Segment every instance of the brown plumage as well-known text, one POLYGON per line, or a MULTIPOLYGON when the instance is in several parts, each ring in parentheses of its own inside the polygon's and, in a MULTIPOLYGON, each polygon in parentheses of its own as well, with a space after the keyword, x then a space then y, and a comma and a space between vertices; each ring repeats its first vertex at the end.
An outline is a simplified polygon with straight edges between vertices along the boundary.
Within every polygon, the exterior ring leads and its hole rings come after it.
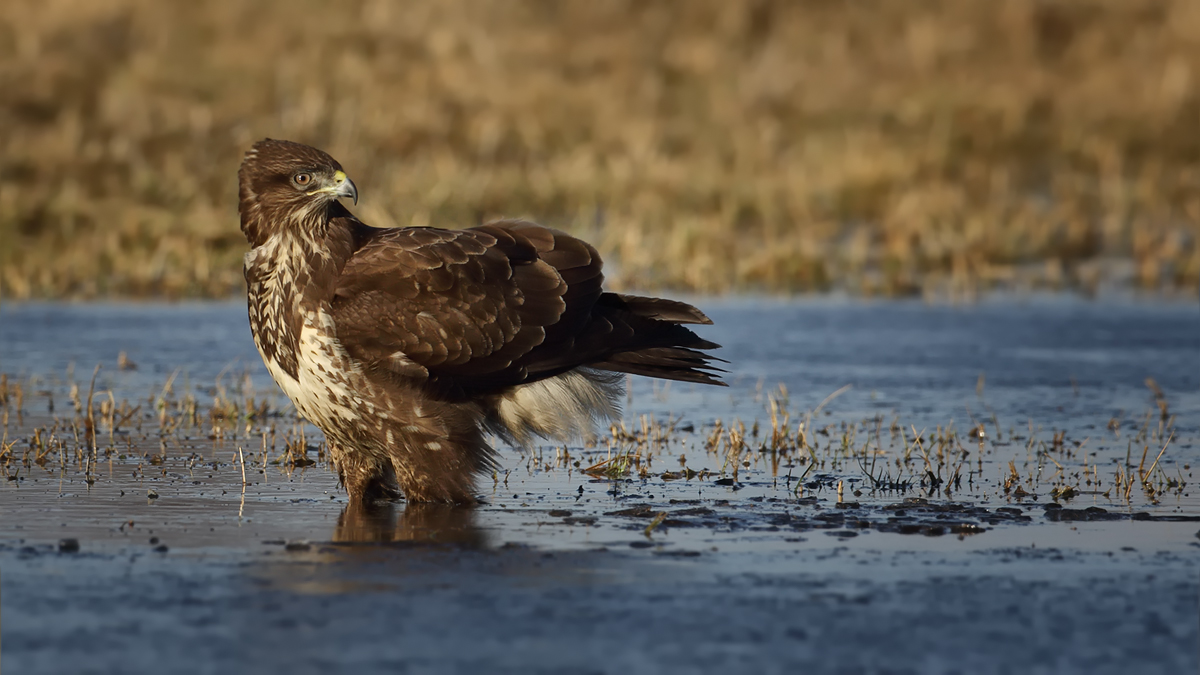
POLYGON ((520 220, 503 220, 464 230, 425 228, 375 229, 360 222, 337 199, 357 197, 357 190, 337 162, 320 150, 292 142, 267 139, 250 149, 239 172, 241 226, 253 249, 245 256, 249 314, 255 341, 273 377, 305 417, 322 429, 343 483, 355 503, 402 492, 411 501, 472 502, 475 476, 493 467, 493 454, 483 435, 489 431, 515 442, 528 443, 533 436, 560 438, 589 434, 593 423, 615 415, 622 373, 721 385, 707 350, 718 347, 682 325, 712 323, 700 310, 680 302, 603 292, 602 262, 594 247, 565 233, 520 220))

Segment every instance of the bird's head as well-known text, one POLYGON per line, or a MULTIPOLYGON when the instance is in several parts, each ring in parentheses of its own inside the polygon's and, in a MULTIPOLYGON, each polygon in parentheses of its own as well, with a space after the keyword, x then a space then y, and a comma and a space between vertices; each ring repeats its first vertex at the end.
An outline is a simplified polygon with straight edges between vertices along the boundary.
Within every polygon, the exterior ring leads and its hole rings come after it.
POLYGON ((274 234, 291 227, 310 235, 317 235, 333 215, 349 215, 337 200, 343 197, 350 198, 357 204, 357 190, 338 162, 325 152, 303 144, 288 141, 265 139, 255 144, 246 154, 239 171, 239 210, 242 228, 252 246, 261 245, 274 234))

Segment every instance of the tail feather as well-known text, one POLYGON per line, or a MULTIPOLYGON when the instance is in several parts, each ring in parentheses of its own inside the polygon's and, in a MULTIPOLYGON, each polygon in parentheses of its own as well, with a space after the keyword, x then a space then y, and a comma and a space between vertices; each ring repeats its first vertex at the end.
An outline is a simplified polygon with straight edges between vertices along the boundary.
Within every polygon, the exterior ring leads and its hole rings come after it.
POLYGON ((686 342, 687 346, 660 347, 656 346, 620 352, 610 356, 603 362, 591 364, 592 368, 641 375, 657 378, 693 382, 727 387, 718 374, 726 372, 712 363, 717 362, 726 364, 725 360, 697 351, 697 349, 712 349, 720 346, 701 339, 685 329, 672 324, 675 329, 691 334, 694 339, 686 342))
POLYGON ((596 360, 588 360, 585 366, 600 370, 642 375, 656 378, 685 381, 724 386, 719 375, 724 370, 712 364, 726 362, 704 352, 720 348, 719 344, 702 338, 683 324, 712 324, 711 320, 698 309, 685 303, 671 300, 604 293, 598 299, 592 310, 589 327, 578 335, 574 343, 573 354, 592 353, 596 360))
POLYGON ((645 318, 677 324, 694 324, 711 325, 713 321, 697 308, 685 303, 667 299, 628 295, 612 293, 606 293, 601 298, 601 302, 645 318))

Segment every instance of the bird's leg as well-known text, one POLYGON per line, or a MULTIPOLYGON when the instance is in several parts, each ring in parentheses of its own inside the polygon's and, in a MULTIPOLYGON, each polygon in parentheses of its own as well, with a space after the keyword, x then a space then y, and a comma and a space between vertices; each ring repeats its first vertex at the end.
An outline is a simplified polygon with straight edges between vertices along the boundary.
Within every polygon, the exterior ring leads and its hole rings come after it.
POLYGON ((475 504, 475 478, 491 465, 491 449, 476 435, 463 438, 449 438, 441 436, 436 440, 423 440, 389 448, 394 475, 408 502, 431 502, 465 504, 475 504))
POLYGON ((417 391, 405 391, 387 408, 386 427, 379 429, 378 437, 387 441, 379 444, 380 461, 390 464, 390 472, 408 502, 429 502, 463 504, 475 503, 475 479, 492 469, 494 454, 481 433, 484 412, 478 404, 442 402, 428 397, 417 391))
POLYGON ((393 469, 388 463, 381 466, 381 474, 377 476, 373 482, 368 485, 367 491, 368 497, 378 500, 389 501, 395 501, 403 498, 403 494, 396 479, 393 469))
POLYGON ((352 453, 343 451, 339 448, 331 448, 331 455, 338 470, 340 481, 347 491, 351 504, 368 504, 380 500, 394 500, 402 497, 390 462, 381 462, 372 456, 359 452, 352 453))

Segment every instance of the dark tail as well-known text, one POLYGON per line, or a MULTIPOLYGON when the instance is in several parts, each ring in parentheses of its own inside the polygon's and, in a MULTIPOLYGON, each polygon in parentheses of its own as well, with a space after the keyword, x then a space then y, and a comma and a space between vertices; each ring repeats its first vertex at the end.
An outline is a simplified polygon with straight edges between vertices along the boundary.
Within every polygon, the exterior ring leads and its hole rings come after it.
POLYGON ((629 348, 613 353, 601 362, 588 364, 591 368, 641 375, 663 379, 727 386, 716 373, 726 372, 712 364, 727 362, 698 350, 718 349, 720 345, 703 339, 681 324, 712 324, 711 320, 698 309, 685 303, 663 299, 604 293, 596 304, 610 311, 610 321, 626 324, 633 332, 629 348))

